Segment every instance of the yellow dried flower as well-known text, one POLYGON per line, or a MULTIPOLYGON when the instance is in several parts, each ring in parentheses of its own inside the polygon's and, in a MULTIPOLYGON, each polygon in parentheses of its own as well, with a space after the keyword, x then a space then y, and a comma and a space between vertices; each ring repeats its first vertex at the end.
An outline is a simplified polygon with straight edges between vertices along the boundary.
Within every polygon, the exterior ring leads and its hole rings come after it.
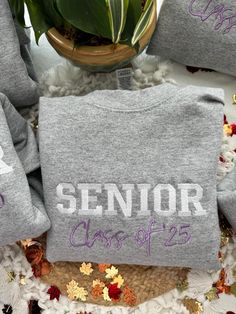
POLYGON ((119 276, 114 277, 112 283, 112 284, 116 284, 117 282, 118 288, 122 288, 120 287, 124 284, 124 280, 122 276, 121 275, 117 275, 119 276))
POLYGON ((74 300, 79 300, 86 301, 88 293, 83 287, 79 287, 78 284, 75 280, 73 280, 68 284, 67 285, 67 292, 69 299, 74 300))
POLYGON ((105 283, 100 280, 101 279, 95 279, 97 280, 93 280, 92 288, 93 287, 97 286, 104 287, 105 287, 105 283))
POLYGON ((75 280, 71 280, 67 286, 66 285, 67 289, 67 292, 69 299, 74 300, 76 299, 78 284, 75 280))
POLYGON ((112 279, 116 276, 118 275, 118 269, 116 267, 112 266, 111 268, 108 268, 104 271, 106 272, 106 276, 104 276, 108 279, 112 279))
POLYGON ((227 136, 231 136, 232 134, 232 129, 231 125, 227 124, 225 124, 223 128, 224 128, 224 131, 227 136))
POLYGON ((80 268, 80 272, 85 275, 89 275, 88 276, 93 272, 92 264, 91 263, 87 263, 86 265, 86 263, 82 263, 80 268))
POLYGON ((104 287, 103 290, 103 299, 106 301, 112 301, 110 297, 109 296, 109 291, 107 287, 104 287))
POLYGON ((88 294, 87 290, 86 289, 82 287, 78 287, 77 290, 77 296, 76 294, 77 300, 86 301, 88 294))

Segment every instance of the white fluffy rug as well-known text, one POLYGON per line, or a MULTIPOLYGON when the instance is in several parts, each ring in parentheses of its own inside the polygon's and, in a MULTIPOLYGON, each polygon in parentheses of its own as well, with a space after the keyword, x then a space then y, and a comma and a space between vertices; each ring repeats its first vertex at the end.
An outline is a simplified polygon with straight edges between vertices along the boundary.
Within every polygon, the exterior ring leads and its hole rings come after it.
MULTIPOLYGON (((219 276, 219 272, 215 272, 211 273, 193 270, 188 274, 188 289, 182 292, 176 289, 155 299, 149 301, 134 308, 126 308, 117 306, 109 307, 98 306, 90 304, 75 302, 70 301, 67 297, 61 296, 59 300, 51 300, 47 291, 49 287, 34 277, 30 266, 20 248, 16 245, 0 248, 0 314, 5 305, 11 305, 14 314, 21 314, 28 313, 28 302, 33 299, 39 301, 38 304, 42 309, 42 313, 61 314, 67 313, 74 314, 84 311, 91 312, 95 314, 126 314, 130 313, 135 314, 155 314, 159 313, 168 314, 178 314, 190 313, 185 307, 182 302, 183 298, 197 299, 203 306, 202 310, 204 314, 211 314, 220 313, 224 314, 228 311, 236 311, 236 296, 221 293, 217 299, 210 302, 205 295, 212 288, 212 284, 218 280, 219 276), (15 274, 14 278, 8 278, 11 273, 15 274)), ((116 73, 106 74, 92 74, 82 71, 66 62, 51 69, 42 75, 40 83, 42 94, 49 97, 57 97, 71 95, 84 95, 96 89, 117 89, 116 73)), ((170 70, 170 65, 165 62, 160 62, 155 58, 145 58, 141 57, 133 63, 133 89, 140 89, 160 84, 166 81, 166 76, 170 70)), ((236 280, 234 271, 236 266, 236 238, 233 238, 226 246, 221 249, 224 259, 221 266, 225 269, 227 284, 230 285, 236 280)), ((229 137, 223 137, 222 156, 225 160, 225 164, 219 163, 218 180, 222 180, 226 173, 232 170, 236 162, 236 154, 230 150, 229 137)), ((31 113, 33 120, 35 116, 35 109, 31 113)))

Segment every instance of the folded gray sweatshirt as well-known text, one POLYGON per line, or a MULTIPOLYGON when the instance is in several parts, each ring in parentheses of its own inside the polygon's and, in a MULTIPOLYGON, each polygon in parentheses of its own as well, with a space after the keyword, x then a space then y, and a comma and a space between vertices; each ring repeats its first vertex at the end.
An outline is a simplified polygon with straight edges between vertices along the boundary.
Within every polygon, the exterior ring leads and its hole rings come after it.
POLYGON ((89 261, 100 263, 155 265, 189 267, 203 269, 215 269, 219 268, 218 255, 220 237, 217 212, 216 183, 218 161, 222 138, 223 112, 223 90, 190 86, 183 88, 166 83, 160 86, 138 91, 97 91, 83 97, 42 98, 40 102, 39 123, 39 146, 46 206, 52 225, 48 233, 46 254, 49 261, 89 261))
POLYGON ((218 185, 218 202, 219 208, 223 213, 226 217, 233 228, 235 232, 236 230, 236 168, 234 168, 234 170, 226 176, 224 180, 218 185))
POLYGON ((157 26, 147 50, 147 54, 156 55, 173 60, 186 65, 212 69, 221 72, 236 76, 236 51, 235 47, 236 43, 236 0, 164 0, 158 20, 157 26))
POLYGON ((50 228, 50 222, 48 218, 42 201, 39 194, 34 186, 29 186, 26 175, 30 173, 39 167, 39 159, 37 146, 35 137, 31 128, 26 121, 22 118, 11 104, 5 95, 0 94, 0 221, 1 225, 0 232, 0 246, 12 244, 18 240, 37 237, 50 228))
POLYGON ((17 29, 19 38, 18 38, 11 11, 9 5, 8 0, 0 0, 0 72, 0 92, 6 95, 15 107, 23 107, 32 105, 38 103, 39 95, 38 84, 33 79, 35 78, 33 70, 30 64, 29 56, 23 46, 19 42, 20 39, 23 44, 23 30, 17 29), (22 56, 26 61, 22 60, 22 56))

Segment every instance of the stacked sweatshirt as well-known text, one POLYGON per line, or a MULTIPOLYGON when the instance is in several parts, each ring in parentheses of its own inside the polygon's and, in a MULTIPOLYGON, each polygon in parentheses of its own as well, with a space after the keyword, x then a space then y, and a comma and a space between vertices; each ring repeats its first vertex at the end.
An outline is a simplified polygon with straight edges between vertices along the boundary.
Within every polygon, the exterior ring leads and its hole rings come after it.
POLYGON ((218 253, 220 236, 218 224, 216 184, 216 174, 222 138, 223 112, 223 91, 216 89, 196 87, 191 86, 183 88, 168 84, 135 92, 125 91, 97 91, 83 97, 49 98, 41 98, 39 118, 39 141, 45 201, 52 226, 48 233, 47 246, 47 258, 51 261, 89 261, 101 263, 178 266, 207 269, 215 269, 219 268, 218 253))

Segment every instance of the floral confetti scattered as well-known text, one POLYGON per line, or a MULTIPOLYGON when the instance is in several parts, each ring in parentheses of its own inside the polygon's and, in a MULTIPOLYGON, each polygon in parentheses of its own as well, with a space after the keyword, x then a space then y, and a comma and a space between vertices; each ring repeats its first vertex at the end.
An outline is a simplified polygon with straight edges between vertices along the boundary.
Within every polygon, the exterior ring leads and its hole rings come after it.
POLYGON ((103 290, 103 299, 106 301, 112 301, 110 297, 109 296, 109 291, 107 287, 104 287, 103 290))
POLYGON ((85 262, 81 264, 80 271, 82 274, 90 276, 93 271, 92 265, 91 263, 87 263, 87 265, 85 262))
POLYGON ((16 276, 14 272, 12 271, 7 273, 8 277, 8 283, 12 282, 15 278, 16 276))
POLYGON ((32 266, 37 265, 40 263, 43 257, 44 253, 43 247, 41 245, 37 244, 33 244, 33 245, 28 246, 25 251, 25 255, 28 261, 32 266))
POLYGON ((104 276, 108 279, 113 279, 117 274, 118 276, 118 269, 116 267, 112 266, 110 267, 112 268, 108 268, 104 271, 106 272, 106 276, 104 276))
POLYGON ((188 283, 187 279, 183 279, 185 280, 179 280, 176 285, 177 291, 178 289, 181 293, 182 292, 188 289, 188 283))
POLYGON ((208 301, 212 301, 218 299, 217 290, 216 288, 213 288, 210 290, 206 293, 205 292, 205 296, 208 301))
POLYGON ((97 280, 93 280, 92 286, 95 287, 95 286, 99 286, 103 288, 104 286, 105 288, 105 283, 100 280, 101 279, 95 279, 97 280))
POLYGON ((117 283, 119 289, 120 288, 121 288, 124 283, 124 280, 122 276, 121 275, 117 275, 119 276, 114 277, 112 282, 113 284, 117 283))
POLYGON ((51 286, 48 290, 47 292, 50 296, 50 300, 58 299, 57 300, 58 302, 61 294, 61 291, 55 286, 51 286))
POLYGON ((19 280, 20 284, 24 286, 25 284, 26 286, 26 276, 25 276, 21 274, 20 273, 19 280))
POLYGON ((110 267, 112 265, 110 264, 98 264, 99 272, 101 273, 105 273, 106 269, 110 267))
POLYGON ((120 296, 122 292, 123 291, 119 288, 117 283, 113 284, 109 284, 108 287, 108 293, 110 298, 114 301, 118 301, 120 298, 120 296))
POLYGON ((67 285, 67 291, 69 299, 73 300, 77 300, 86 301, 88 294, 87 290, 85 288, 81 287, 79 287, 77 282, 73 280, 67 285))
POLYGON ((194 299, 191 299, 187 298, 183 300, 183 303, 185 307, 186 307, 190 314, 201 314, 203 311, 203 307, 202 303, 194 299))
POLYGON ((92 297, 96 299, 97 298, 101 297, 103 294, 103 287, 100 285, 97 285, 93 286, 91 293, 92 297))

